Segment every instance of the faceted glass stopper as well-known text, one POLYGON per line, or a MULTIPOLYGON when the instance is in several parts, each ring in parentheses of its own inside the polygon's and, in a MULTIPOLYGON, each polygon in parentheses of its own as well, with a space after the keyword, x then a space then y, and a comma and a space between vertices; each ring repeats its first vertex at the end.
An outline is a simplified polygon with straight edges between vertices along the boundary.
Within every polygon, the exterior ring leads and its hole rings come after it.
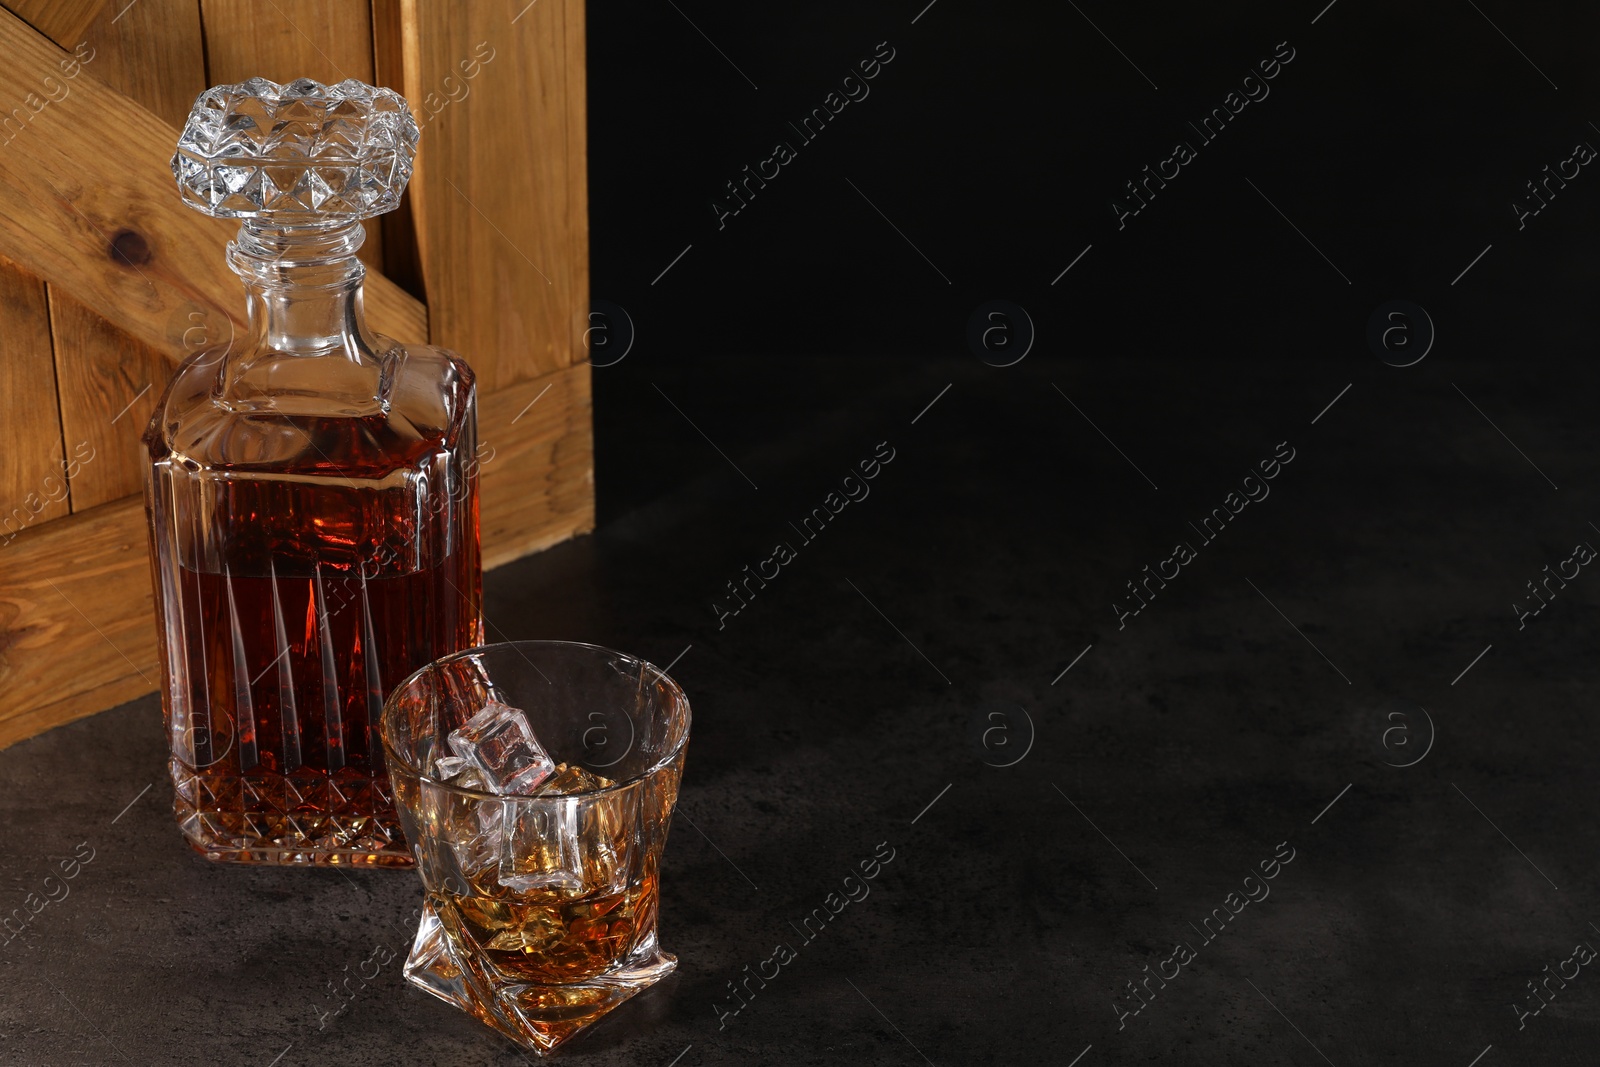
POLYGON ((171 166, 185 202, 197 210, 220 218, 262 218, 286 225, 354 221, 394 210, 411 174, 419 133, 405 100, 394 91, 348 80, 329 86, 304 78, 281 85, 259 77, 240 84, 210 87, 198 97, 179 140, 171 166))

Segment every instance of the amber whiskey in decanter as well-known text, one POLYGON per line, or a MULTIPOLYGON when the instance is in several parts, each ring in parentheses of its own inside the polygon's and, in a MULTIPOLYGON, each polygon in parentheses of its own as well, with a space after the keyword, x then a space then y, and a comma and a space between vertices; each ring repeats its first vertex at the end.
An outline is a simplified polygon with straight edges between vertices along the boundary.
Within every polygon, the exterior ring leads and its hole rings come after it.
POLYGON ((349 81, 329 86, 303 79, 282 85, 257 79, 209 89, 199 97, 180 139, 172 167, 185 202, 208 215, 242 221, 227 258, 247 290, 248 324, 187 357, 172 377, 144 438, 149 454, 147 492, 163 671, 163 701, 178 824, 193 848, 216 861, 280 864, 406 866, 413 862, 397 821, 377 731, 383 698, 410 673, 443 655, 480 642, 480 577, 474 374, 458 356, 440 348, 394 342, 367 329, 362 312, 361 220, 395 208, 411 172, 419 132, 404 102, 395 92, 349 81))

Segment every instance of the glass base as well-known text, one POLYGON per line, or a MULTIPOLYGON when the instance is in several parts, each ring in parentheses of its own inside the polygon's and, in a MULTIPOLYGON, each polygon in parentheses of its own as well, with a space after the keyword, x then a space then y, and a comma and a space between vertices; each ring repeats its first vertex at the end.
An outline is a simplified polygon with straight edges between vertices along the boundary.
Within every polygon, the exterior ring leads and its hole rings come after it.
POLYGON ((234 775, 199 772, 174 759, 171 763, 175 797, 174 808, 179 828, 193 849, 213 862, 263 865, 369 867, 413 867, 416 862, 401 833, 386 782, 362 776, 335 778, 314 774, 290 776, 261 774, 234 775))
POLYGON ((473 967, 459 955, 430 904, 424 910, 414 944, 403 971, 407 982, 467 1013, 539 1056, 548 1054, 636 994, 664 978, 677 967, 676 957, 661 950, 653 940, 610 972, 582 982, 544 985, 520 982, 497 982, 482 966, 473 967))

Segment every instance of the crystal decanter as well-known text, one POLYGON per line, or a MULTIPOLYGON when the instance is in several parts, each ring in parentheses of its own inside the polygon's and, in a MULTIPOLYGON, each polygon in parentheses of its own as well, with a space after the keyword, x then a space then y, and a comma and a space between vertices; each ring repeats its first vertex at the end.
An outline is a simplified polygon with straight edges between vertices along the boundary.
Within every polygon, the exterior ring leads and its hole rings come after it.
POLYGON ((362 312, 361 220, 395 209, 410 174, 419 132, 401 96, 351 80, 328 86, 302 79, 283 85, 255 79, 204 91, 189 116, 171 165, 186 204, 211 216, 242 220, 227 257, 247 292, 248 326, 190 355, 173 375, 144 438, 150 456, 147 491, 163 668, 163 701, 178 824, 193 848, 215 861, 400 867, 413 863, 397 822, 377 731, 385 694, 410 673, 441 656, 480 642, 480 567, 474 376, 459 356, 437 347, 401 344, 368 330, 362 312))

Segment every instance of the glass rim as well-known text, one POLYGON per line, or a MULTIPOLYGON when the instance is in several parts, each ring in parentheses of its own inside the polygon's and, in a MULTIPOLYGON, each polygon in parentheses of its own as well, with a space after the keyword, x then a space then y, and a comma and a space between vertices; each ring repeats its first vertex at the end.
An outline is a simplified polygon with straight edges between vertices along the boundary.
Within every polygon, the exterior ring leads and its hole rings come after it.
POLYGON ((594 796, 629 788, 661 772, 681 754, 688 739, 692 710, 687 696, 675 679, 653 663, 628 653, 593 643, 553 639, 520 639, 475 646, 436 658, 402 679, 384 700, 379 725, 380 742, 386 758, 391 758, 422 780, 449 793, 477 800, 495 800, 510 803, 519 801, 540 802, 594 796), (411 760, 397 752, 391 744, 387 725, 392 700, 416 680, 443 665, 488 652, 512 650, 532 662, 522 650, 522 646, 550 646, 571 649, 581 649, 622 657, 647 669, 668 687, 675 702, 682 707, 685 719, 682 733, 670 750, 639 773, 605 786, 546 796, 492 793, 450 784, 415 766, 411 760))

